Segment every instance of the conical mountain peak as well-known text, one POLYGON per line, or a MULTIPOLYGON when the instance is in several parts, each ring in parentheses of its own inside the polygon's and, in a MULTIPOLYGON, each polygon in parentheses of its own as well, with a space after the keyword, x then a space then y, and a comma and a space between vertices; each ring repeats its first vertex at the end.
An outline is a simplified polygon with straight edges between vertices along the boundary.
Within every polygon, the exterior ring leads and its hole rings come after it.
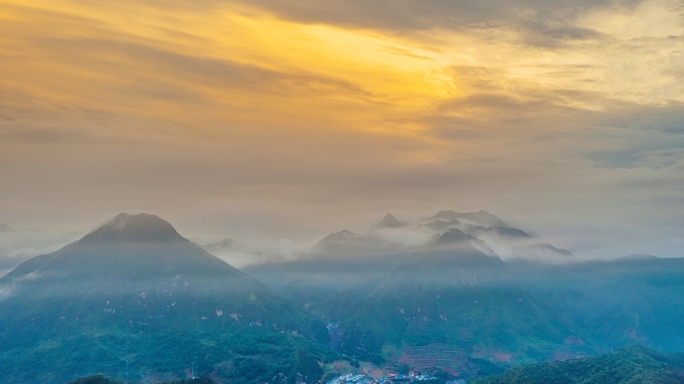
POLYGON ((84 237, 80 242, 165 242, 183 239, 171 224, 157 216, 143 213, 135 215, 125 213, 121 213, 106 223, 96 229, 84 237))
POLYGON ((70 276, 73 282, 77 278, 100 281, 123 279, 140 282, 158 278, 167 279, 180 275, 220 275, 231 276, 242 275, 239 271, 224 261, 210 254, 195 244, 178 234, 171 224, 155 215, 145 214, 132 215, 123 212, 80 239, 53 253, 35 257, 21 265, 4 278, 12 279, 43 271, 51 271, 47 275, 70 276))
POLYGON ((407 225, 410 223, 402 222, 400 221, 391 214, 387 213, 384 217, 376 226, 376 228, 393 228, 402 227, 407 225))

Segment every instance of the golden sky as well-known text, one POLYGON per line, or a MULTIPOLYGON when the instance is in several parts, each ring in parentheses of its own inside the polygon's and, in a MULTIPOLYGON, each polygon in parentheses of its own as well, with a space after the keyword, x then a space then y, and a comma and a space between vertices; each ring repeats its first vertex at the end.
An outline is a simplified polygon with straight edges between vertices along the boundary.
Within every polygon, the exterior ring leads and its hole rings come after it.
POLYGON ((0 215, 0 220, 47 226, 67 220, 93 223, 121 210, 148 210, 192 225, 242 219, 291 222, 330 229, 353 225, 389 209, 415 215, 437 209, 488 210, 557 232, 591 221, 608 233, 638 231, 656 222, 670 239, 684 240, 684 202, 680 192, 684 187, 684 7, 680 1, 547 0, 480 1, 338 0, 323 1, 158 0, 120 1, 62 0, 0 0, 0 215))

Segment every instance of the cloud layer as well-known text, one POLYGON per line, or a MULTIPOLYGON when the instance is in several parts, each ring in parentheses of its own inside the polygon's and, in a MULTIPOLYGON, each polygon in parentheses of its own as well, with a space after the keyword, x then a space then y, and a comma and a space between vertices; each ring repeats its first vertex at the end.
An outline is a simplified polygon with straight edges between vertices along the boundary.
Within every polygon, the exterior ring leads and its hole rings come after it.
POLYGON ((59 228, 60 232, 88 228, 114 213, 132 209, 154 212, 186 226, 187 231, 232 237, 240 223, 297 223, 323 231, 362 230, 380 214, 397 210, 416 217, 441 209, 486 210, 557 239, 553 244, 595 257, 637 252, 677 256, 684 239, 682 190, 684 183, 684 9, 679 1, 443 1, 220 1, 151 0, 135 1, 0 1, 0 213, 10 225, 59 228))

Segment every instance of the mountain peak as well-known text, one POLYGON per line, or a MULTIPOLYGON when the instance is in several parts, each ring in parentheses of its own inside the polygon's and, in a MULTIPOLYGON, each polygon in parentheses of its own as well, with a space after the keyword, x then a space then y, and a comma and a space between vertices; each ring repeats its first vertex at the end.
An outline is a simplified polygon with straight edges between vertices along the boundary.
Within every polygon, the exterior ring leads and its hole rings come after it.
POLYGON ((121 213, 106 223, 96 229, 84 237, 81 241, 86 242, 164 242, 183 239, 171 224, 157 216, 144 213, 133 215, 126 213, 121 213))
POLYGON ((0 233, 5 232, 13 232, 14 230, 14 228, 10 227, 10 226, 3 222, 1 223, 0 224, 0 233))
POLYGON ((468 212, 462 213, 451 210, 445 211, 441 210, 435 215, 429 218, 429 220, 441 219, 450 220, 458 219, 480 226, 487 228, 505 228, 509 226, 497 217, 486 211, 482 210, 475 212, 468 212))
POLYGON ((344 243, 352 239, 357 238, 361 235, 352 232, 348 230, 343 230, 339 232, 332 233, 327 236, 319 242, 319 245, 331 244, 340 243, 344 243))
POLYGON ((387 213, 381 221, 377 224, 376 223, 376 228, 393 228, 402 227, 408 225, 409 223, 399 221, 399 220, 395 218, 392 214, 388 213, 387 213))
POLYGON ((448 231, 442 234, 438 239, 436 243, 438 245, 443 245, 460 243, 465 241, 469 241, 473 239, 473 237, 467 234, 456 228, 453 228, 448 231))
POLYGON ((157 278, 171 279, 178 275, 200 275, 207 276, 222 275, 239 276, 240 272, 224 261, 208 253, 195 244, 178 234, 171 224, 157 216, 146 214, 131 215, 123 212, 91 232, 81 239, 49 254, 37 256, 23 263, 2 279, 12 280, 22 279, 32 273, 41 274, 45 271, 49 271, 46 276, 57 279, 67 276, 73 281, 84 279, 91 281, 106 281, 119 280, 142 282, 157 278))

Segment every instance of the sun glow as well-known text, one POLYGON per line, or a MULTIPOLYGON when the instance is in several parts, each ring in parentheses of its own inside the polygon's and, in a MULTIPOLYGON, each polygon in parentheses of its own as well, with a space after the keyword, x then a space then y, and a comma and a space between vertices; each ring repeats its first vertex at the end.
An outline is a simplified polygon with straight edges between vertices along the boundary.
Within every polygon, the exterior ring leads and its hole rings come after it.
POLYGON ((282 20, 247 8, 215 9, 209 12, 190 9, 163 10, 140 3, 97 4, 60 0, 56 1, 8 2, 0 6, 14 33, 5 34, 3 54, 16 53, 11 71, 17 76, 3 79, 5 86, 17 86, 20 82, 44 99, 54 99, 56 104, 66 104, 65 95, 78 95, 80 105, 89 104, 92 108, 118 111, 153 118, 163 115, 165 119, 206 128, 211 125, 244 124, 290 125, 299 121, 325 122, 327 126, 351 129, 392 131, 396 134, 420 129, 415 123, 391 124, 378 123, 396 114, 418 113, 459 94, 447 57, 422 48, 410 42, 374 31, 345 29, 321 24, 304 24, 282 20), (178 108, 179 98, 204 99, 204 105, 192 109, 178 108), (227 75, 221 66, 237 66, 241 72, 236 75, 227 75), (21 55, 26 53, 31 46, 31 64, 24 67, 21 55), (59 52, 54 46, 66 48, 59 52))

